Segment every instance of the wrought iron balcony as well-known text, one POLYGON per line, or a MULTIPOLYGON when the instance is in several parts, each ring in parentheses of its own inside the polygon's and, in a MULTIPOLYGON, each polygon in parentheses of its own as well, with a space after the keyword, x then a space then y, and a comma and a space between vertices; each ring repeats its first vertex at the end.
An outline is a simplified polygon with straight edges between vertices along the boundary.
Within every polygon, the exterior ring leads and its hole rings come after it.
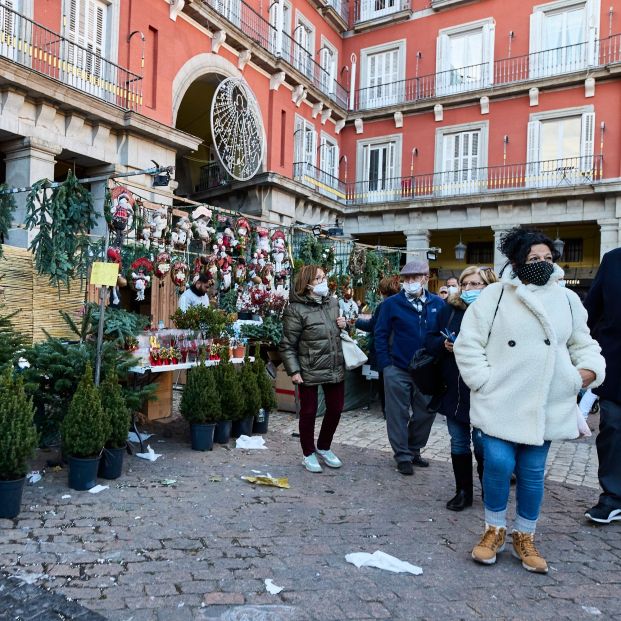
POLYGON ((354 8, 354 22, 359 23, 384 18, 388 16, 410 10, 410 0, 356 0, 354 8))
POLYGON ((221 166, 219 162, 214 161, 200 167, 200 173, 199 182, 195 189, 196 192, 202 192, 223 186, 231 183, 232 179, 228 174, 221 166))
POLYGON ((111 62, 91 49, 77 44, 62 35, 39 24, 0 2, 0 58, 8 59, 31 70, 110 103, 126 110, 140 110, 142 103, 142 77, 111 62))
POLYGON ((539 189, 568 188, 597 182, 602 178, 603 156, 586 156, 582 157, 561 159, 432 173, 399 178, 375 179, 349 184, 347 188, 347 204, 363 204, 402 201, 423 200, 437 198, 539 189))
POLYGON ((303 183, 313 188, 319 193, 341 202, 345 202, 347 198, 347 185, 337 177, 306 162, 298 162, 293 165, 294 175, 294 179, 303 183))
POLYGON ((212 8, 228 21, 239 29, 249 38, 275 57, 280 58, 305 76, 309 81, 329 98, 343 108, 347 108, 348 102, 347 90, 325 69, 315 61, 312 54, 285 32, 277 30, 272 24, 242 0, 201 0, 203 4, 212 8))
POLYGON ((501 59, 491 62, 452 69, 405 80, 375 85, 357 90, 355 94, 354 109, 359 110, 373 109, 405 103, 409 103, 485 89, 494 86, 502 86, 573 73, 621 62, 621 33, 590 43, 582 43, 543 51, 526 55, 501 59))
POLYGON ((340 16, 343 21, 347 24, 349 23, 349 5, 347 0, 324 0, 324 3, 328 6, 332 7, 336 13, 340 16))

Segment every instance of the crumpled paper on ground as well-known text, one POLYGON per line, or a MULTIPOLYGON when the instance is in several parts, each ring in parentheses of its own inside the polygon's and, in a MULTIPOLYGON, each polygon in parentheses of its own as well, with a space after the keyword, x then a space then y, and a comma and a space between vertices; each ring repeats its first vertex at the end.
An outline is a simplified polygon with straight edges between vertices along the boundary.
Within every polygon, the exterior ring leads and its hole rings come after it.
POLYGON ((236 443, 236 448, 249 449, 263 449, 267 450, 267 447, 265 446, 265 442, 262 436, 250 436, 242 435, 237 438, 236 443))
POLYGON ((151 437, 152 437, 153 434, 144 433, 140 433, 140 436, 134 432, 132 431, 133 432, 128 432, 128 440, 131 442, 136 443, 140 443, 141 440, 144 441, 151 437))
POLYGON ((154 452, 154 450, 149 446, 151 445, 147 445, 147 452, 145 453, 136 453, 136 457, 137 457, 153 462, 157 460, 161 455, 154 452))
POLYGON ((265 579, 265 584, 267 592, 271 594, 277 594, 283 591, 283 587, 278 586, 273 583, 272 579, 265 579))
POLYGON ((423 573, 422 568, 411 564, 378 550, 372 554, 364 552, 350 553, 345 556, 345 560, 359 568, 363 566, 374 567, 397 573, 402 573, 407 572, 415 575, 419 575, 423 573))
POLYGON ((27 481, 28 485, 33 485, 38 482, 42 479, 42 476, 38 470, 30 472, 27 476, 27 481))
POLYGON ((96 494, 107 489, 109 489, 109 485, 95 485, 95 486, 89 489, 88 492, 92 494, 96 494))
POLYGON ((289 489, 290 487, 287 477, 281 477, 263 476, 242 476, 241 479, 249 482, 254 484, 270 486, 281 488, 289 489))

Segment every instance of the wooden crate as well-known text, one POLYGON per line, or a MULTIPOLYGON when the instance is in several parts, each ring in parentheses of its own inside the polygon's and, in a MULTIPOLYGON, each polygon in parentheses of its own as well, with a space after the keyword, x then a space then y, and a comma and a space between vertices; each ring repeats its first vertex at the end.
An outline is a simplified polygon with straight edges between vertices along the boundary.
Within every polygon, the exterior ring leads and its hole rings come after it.
POLYGON ((148 420, 154 420, 168 417, 172 415, 173 399, 173 372, 162 372, 155 374, 155 380, 156 388, 155 395, 158 400, 150 401, 146 401, 143 410, 148 420))

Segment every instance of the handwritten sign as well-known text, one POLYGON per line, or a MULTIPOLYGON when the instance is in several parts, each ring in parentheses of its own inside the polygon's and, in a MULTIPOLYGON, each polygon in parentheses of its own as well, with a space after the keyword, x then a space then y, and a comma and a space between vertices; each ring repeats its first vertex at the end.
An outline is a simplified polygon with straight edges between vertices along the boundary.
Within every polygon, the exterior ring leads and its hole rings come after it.
POLYGON ((108 263, 104 262, 93 262, 90 281, 92 285, 107 286, 114 286, 116 285, 119 272, 119 264, 112 262, 108 263))

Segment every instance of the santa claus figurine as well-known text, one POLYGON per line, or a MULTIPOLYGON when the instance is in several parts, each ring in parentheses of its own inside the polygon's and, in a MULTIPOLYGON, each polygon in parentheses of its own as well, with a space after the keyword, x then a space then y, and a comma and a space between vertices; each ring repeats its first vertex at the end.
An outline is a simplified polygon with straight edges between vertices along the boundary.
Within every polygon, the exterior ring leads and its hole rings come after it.
POLYGON ((241 256, 237 261, 235 272, 235 280, 236 286, 240 286, 244 284, 246 280, 247 274, 246 260, 241 256))
POLYGON ((286 240, 284 232, 281 230, 276 230, 271 237, 272 247, 272 257, 274 264, 275 272, 278 273, 282 270, 282 264, 286 255, 286 240))
POLYGON ((223 292, 226 292, 230 290, 232 283, 232 269, 228 259, 224 259, 220 269, 221 279, 220 287, 223 292))
POLYGON ((271 291, 274 289, 274 266, 270 263, 266 263, 261 273, 261 278, 263 286, 266 290, 271 291))
POLYGON ((238 243, 236 249, 239 256, 244 256, 245 254, 248 243, 248 239, 251 229, 251 228, 246 218, 241 217, 236 220, 236 231, 237 239, 238 243))
POLYGON ((257 250, 265 253, 266 258, 268 256, 270 251, 269 232, 268 228, 261 227, 257 227, 257 250))
POLYGON ((110 211, 111 218, 110 227, 116 234, 117 245, 121 246, 122 235, 131 229, 134 217, 134 207, 135 201, 132 195, 126 188, 119 186, 111 190, 112 205, 110 211))

